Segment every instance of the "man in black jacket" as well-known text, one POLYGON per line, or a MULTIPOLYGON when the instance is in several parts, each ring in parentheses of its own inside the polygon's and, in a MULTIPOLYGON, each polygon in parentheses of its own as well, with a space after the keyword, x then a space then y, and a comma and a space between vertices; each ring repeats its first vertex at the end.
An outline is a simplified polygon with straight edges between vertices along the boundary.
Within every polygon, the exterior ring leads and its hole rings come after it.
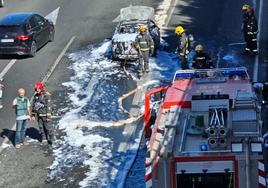
POLYGON ((257 42, 258 25, 257 20, 254 14, 254 10, 248 5, 246 4, 242 6, 243 16, 243 21, 241 27, 241 31, 243 32, 246 44, 246 46, 243 53, 241 54, 247 54, 251 53, 256 55, 258 53, 257 42))
POLYGON ((35 92, 35 93, 32 104, 32 116, 36 116, 39 127, 40 133, 42 137, 42 143, 45 144, 49 143, 50 145, 55 139, 53 126, 51 122, 52 111, 51 94, 48 92, 44 90, 44 85, 40 82, 36 82, 34 86, 35 92))
POLYGON ((192 67, 194 69, 210 69, 214 68, 213 65, 211 57, 205 52, 203 50, 203 46, 200 44, 198 44, 195 48, 196 53, 194 57, 193 56, 192 67))

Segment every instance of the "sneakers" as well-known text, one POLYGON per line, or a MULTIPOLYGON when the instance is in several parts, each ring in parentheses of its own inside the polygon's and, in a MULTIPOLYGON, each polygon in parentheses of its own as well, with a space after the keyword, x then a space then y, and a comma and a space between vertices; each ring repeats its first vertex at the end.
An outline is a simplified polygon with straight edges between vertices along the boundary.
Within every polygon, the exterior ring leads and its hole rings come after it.
POLYGON ((16 144, 15 147, 16 149, 20 149, 21 148, 21 144, 16 144))
POLYGON ((29 142, 25 141, 24 141, 20 144, 25 145, 29 145, 29 142))
POLYGON ((15 146, 16 149, 20 149, 23 145, 29 145, 29 142, 25 141, 21 142, 23 143, 17 144, 15 146))
POLYGON ((250 51, 244 50, 246 51, 241 52, 241 55, 258 55, 258 52, 256 51, 250 51))
POLYGON ((48 141, 45 139, 43 139, 41 143, 41 144, 46 145, 48 144, 48 141))

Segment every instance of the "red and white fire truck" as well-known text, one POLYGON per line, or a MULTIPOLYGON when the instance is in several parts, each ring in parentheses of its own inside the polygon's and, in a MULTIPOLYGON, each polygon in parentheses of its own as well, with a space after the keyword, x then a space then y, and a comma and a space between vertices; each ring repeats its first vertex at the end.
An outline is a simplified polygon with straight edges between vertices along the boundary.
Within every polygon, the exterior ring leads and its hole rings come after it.
POLYGON ((147 188, 234 188, 262 188, 266 187, 265 171, 263 160, 262 128, 263 124, 261 118, 261 107, 245 67, 232 68, 197 70, 180 70, 176 72, 171 86, 164 86, 147 92, 145 98, 145 114, 144 118, 145 132, 148 142, 147 146, 146 169, 145 179, 147 188), (153 123, 152 111, 150 101, 151 97, 159 92, 166 93, 156 114, 155 123, 153 123))

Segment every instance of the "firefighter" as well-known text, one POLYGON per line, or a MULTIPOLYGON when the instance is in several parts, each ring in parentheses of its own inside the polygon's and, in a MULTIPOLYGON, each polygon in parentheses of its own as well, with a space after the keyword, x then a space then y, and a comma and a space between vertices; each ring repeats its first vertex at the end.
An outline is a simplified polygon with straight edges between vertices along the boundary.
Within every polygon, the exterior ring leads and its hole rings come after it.
POLYGON ((263 85, 262 94, 263 100, 263 104, 267 105, 268 101, 268 82, 265 82, 263 85))
POLYGON ((38 124, 40 132, 42 139, 42 144, 48 144, 46 143, 52 144, 53 141, 55 141, 54 130, 51 119, 52 114, 52 110, 51 95, 49 92, 44 90, 44 85, 40 82, 36 82, 34 86, 35 92, 32 104, 32 110, 33 120, 35 116, 37 119, 38 124))
POLYGON ((175 33, 179 38, 179 42, 178 46, 177 51, 179 55, 179 59, 181 64, 181 68, 184 69, 189 69, 188 55, 190 51, 190 44, 188 36, 186 34, 185 29, 181 26, 177 26, 175 29, 175 33))
POLYGON ((136 38, 135 41, 135 46, 138 52, 139 56, 139 71, 140 73, 146 71, 144 72, 149 72, 149 56, 151 56, 153 54, 154 50, 154 42, 150 35, 147 31, 147 29, 145 25, 140 25, 139 28, 139 33, 136 38))
POLYGON ((214 68, 213 65, 211 57, 207 53, 203 51, 204 49, 202 45, 200 44, 198 44, 195 48, 196 53, 193 58, 192 64, 192 68, 195 69, 210 69, 214 68))
POLYGON ((245 41, 246 42, 246 46, 243 53, 242 51, 242 54, 255 54, 255 56, 258 52, 257 45, 257 41, 258 25, 257 20, 255 16, 254 11, 249 5, 246 4, 242 6, 243 16, 243 21, 241 27, 241 31, 243 32, 245 41))

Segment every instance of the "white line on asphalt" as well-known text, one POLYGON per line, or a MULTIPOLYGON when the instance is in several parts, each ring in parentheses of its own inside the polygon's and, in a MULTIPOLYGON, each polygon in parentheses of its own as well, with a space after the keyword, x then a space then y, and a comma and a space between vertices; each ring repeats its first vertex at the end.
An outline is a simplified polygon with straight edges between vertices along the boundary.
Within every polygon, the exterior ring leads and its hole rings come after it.
MULTIPOLYGON (((261 14, 262 16, 263 6, 263 0, 260 0, 259 8, 258 21, 258 26, 259 30, 258 31, 258 35, 257 40, 258 48, 260 47, 259 45, 259 41, 261 30, 262 18, 261 14)), ((254 67, 253 78, 253 82, 257 82, 258 78, 258 74, 259 60, 259 56, 257 55, 255 56, 254 67)), ((254 0, 254 6, 256 6, 256 0, 254 0)))
POLYGON ((163 34, 165 29, 168 29, 168 27, 167 27, 170 21, 172 15, 176 6, 175 5, 177 4, 177 0, 173 0, 175 1, 174 3, 172 0, 164 0, 157 8, 158 11, 156 12, 155 17, 156 24, 160 27, 160 33, 163 34), (172 6, 171 12, 169 10, 171 6, 172 6), (172 1, 173 3, 173 7, 172 5, 172 1))
POLYGON ((57 8, 46 16, 45 18, 51 20, 55 26, 56 24, 56 22, 57 20, 60 7, 57 8))
POLYGON ((0 78, 4 78, 5 75, 14 64, 15 64, 16 60, 17 59, 12 59, 6 66, 0 74, 0 78))
POLYGON ((72 43, 76 37, 77 36, 72 36, 68 43, 67 44, 58 57, 50 69, 47 74, 43 79, 42 81, 43 83, 47 82, 48 79, 51 75, 59 63, 63 56, 66 52, 69 47, 72 43))
MULTIPOLYGON (((177 4, 177 1, 179 0, 174 0, 174 2, 172 8, 170 12, 170 14, 168 14, 168 16, 165 26, 168 27, 170 21, 174 11, 177 4)), ((171 6, 171 5, 170 4, 170 6, 171 6)))
MULTIPOLYGON (((68 43, 67 44, 59 55, 50 69, 45 76, 42 81, 43 83, 47 82, 47 81, 51 75, 52 74, 59 63, 63 56, 65 54, 69 47, 72 43, 76 37, 77 36, 72 36, 68 43)), ((0 155, 1 153, 4 149, 3 145, 8 143, 9 142, 9 138, 7 137, 6 136, 0 147, 0 155)), ((16 128, 16 124, 14 124, 11 130, 15 130, 16 128)))

